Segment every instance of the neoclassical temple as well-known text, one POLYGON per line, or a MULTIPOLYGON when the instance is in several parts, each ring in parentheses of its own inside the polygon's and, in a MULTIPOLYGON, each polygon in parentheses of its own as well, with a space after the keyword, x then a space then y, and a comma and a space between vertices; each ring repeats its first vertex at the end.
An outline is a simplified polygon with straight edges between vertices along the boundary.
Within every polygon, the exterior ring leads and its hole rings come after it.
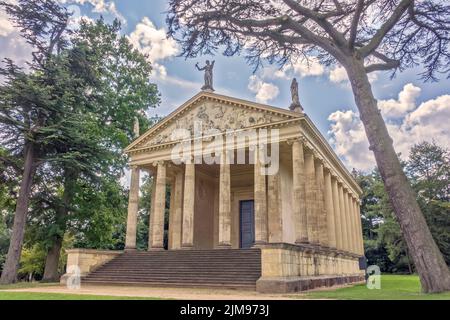
MULTIPOLYGON (((180 259, 174 268, 192 264, 187 260, 191 254, 192 260, 203 259, 211 268, 239 256, 234 265, 220 267, 224 270, 208 270, 231 274, 217 276, 217 285, 226 284, 233 275, 233 271, 244 278, 247 271, 256 289, 261 292, 288 292, 364 280, 364 271, 360 270, 359 259, 364 256, 360 210, 360 187, 304 111, 294 93, 292 108, 278 108, 218 94, 208 89, 197 94, 137 139, 125 150, 130 159, 131 175, 125 253, 69 251, 69 262, 80 266, 82 261, 89 261, 95 266, 81 267, 81 272, 94 282, 96 272, 101 275, 102 270, 99 266, 106 262, 113 268, 115 260, 139 262, 144 253, 136 253, 136 236, 139 196, 139 182, 144 171, 153 177, 147 261, 159 261, 157 265, 149 267, 149 274, 161 266, 167 266, 165 255, 174 261, 180 259), (276 137, 264 142, 265 152, 272 157, 271 163, 259 161, 262 156, 257 146, 262 134, 276 137), (216 141, 228 147, 221 152, 210 147, 216 141), (247 270, 239 262, 248 266, 256 262, 254 270, 247 270), (214 156, 217 161, 205 161, 205 155, 214 156), (253 257, 247 264, 245 258, 247 253, 253 257), (197 128, 202 134, 194 134, 197 128), (166 196, 170 191, 170 201, 166 196)), ((203 275, 200 268, 196 276, 191 276, 195 271, 183 270, 195 280, 186 281, 194 286, 203 275)), ((204 283, 215 284, 208 278, 204 283)), ((235 274, 235 282, 240 280, 235 274)))

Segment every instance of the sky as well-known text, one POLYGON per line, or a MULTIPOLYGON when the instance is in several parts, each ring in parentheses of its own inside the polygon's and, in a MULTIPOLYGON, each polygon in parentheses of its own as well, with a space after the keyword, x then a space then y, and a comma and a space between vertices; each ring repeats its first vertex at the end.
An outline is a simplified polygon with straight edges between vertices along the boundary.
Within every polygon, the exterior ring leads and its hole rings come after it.
MULTIPOLYGON (((214 84, 217 93, 267 104, 282 108, 288 108, 290 104, 290 84, 294 76, 298 79, 300 100, 306 112, 349 169, 370 170, 375 164, 373 156, 369 150, 367 140, 355 106, 352 93, 344 69, 337 66, 328 68, 313 60, 309 65, 302 63, 287 66, 281 70, 276 66, 267 65, 255 73, 252 66, 247 65, 243 56, 223 57, 220 52, 215 57, 207 56, 187 60, 178 56, 181 49, 175 41, 166 37, 167 26, 165 22, 168 0, 58 0, 67 7, 78 17, 98 18, 102 15, 108 22, 118 17, 122 22, 124 35, 128 36, 132 44, 147 55, 154 68, 152 79, 158 86, 161 93, 162 102, 160 106, 151 111, 151 115, 165 116, 200 91, 203 80, 203 74, 195 69, 196 62, 202 66, 207 59, 216 61, 214 72, 214 84)), ((444 78, 438 83, 423 83, 418 76, 419 70, 408 70, 391 79, 389 73, 378 73, 370 75, 371 82, 383 116, 386 121, 396 149, 405 159, 411 146, 422 141, 433 141, 445 147, 450 148, 450 80, 444 78)), ((0 10, 0 58, 9 57, 21 64, 29 58, 30 50, 21 38, 18 32, 7 19, 6 14, 0 10)))

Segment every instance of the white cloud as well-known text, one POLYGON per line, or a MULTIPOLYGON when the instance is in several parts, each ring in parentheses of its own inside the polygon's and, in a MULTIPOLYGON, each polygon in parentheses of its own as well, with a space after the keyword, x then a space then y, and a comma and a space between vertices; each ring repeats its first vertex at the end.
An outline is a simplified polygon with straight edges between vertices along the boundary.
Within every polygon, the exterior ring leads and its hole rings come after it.
POLYGON ((344 67, 336 67, 330 71, 329 77, 331 82, 335 83, 339 83, 348 81, 348 76, 346 71, 344 67))
POLYGON ((263 78, 278 78, 289 79, 298 76, 302 78, 306 77, 321 76, 326 72, 325 68, 318 59, 313 57, 307 60, 299 60, 294 63, 290 64, 286 64, 282 69, 268 68, 263 74, 263 78))
POLYGON ((396 118, 403 117, 409 112, 416 108, 416 100, 419 96, 421 92, 421 88, 417 87, 412 84, 407 84, 399 94, 397 99, 392 99, 383 101, 379 101, 379 106, 381 110, 383 115, 388 118, 396 118))
POLYGON ((163 78, 167 76, 167 72, 165 67, 157 62, 159 62, 172 57, 178 54, 179 48, 176 41, 166 36, 166 31, 162 28, 158 29, 148 17, 144 17, 141 22, 137 24, 135 30, 129 35, 129 39, 132 44, 143 53, 147 55, 149 60, 153 63, 153 67, 158 75, 163 78))
MULTIPOLYGON (((2 9, 1 11, 0 9, 0 37, 5 37, 9 35, 15 31, 15 28, 9 19, 9 17, 7 13, 2 9)), ((5 1, 9 3, 14 3, 17 1, 9 0, 11 1, 5 1)))
MULTIPOLYGON (((378 105, 383 106, 389 111, 384 113, 389 133, 393 139, 396 151, 402 154, 403 159, 407 157, 412 146, 423 141, 433 141, 445 147, 450 148, 450 126, 447 125, 450 118, 450 95, 444 95, 425 102, 417 106, 416 100, 420 92, 420 88, 407 84, 399 95, 398 100, 380 100, 378 105), (395 112, 394 106, 399 108, 395 112)), ((331 137, 330 141, 336 152, 350 168, 356 168, 362 170, 371 170, 375 165, 375 161, 367 140, 363 126, 357 113, 350 111, 337 111, 330 115, 328 119, 331 123, 329 134, 331 137)))
MULTIPOLYGON (((335 68, 330 70, 329 74, 329 78, 331 82, 338 84, 342 84, 349 85, 349 80, 346 69, 344 67, 340 66, 336 66, 335 68)), ((376 82, 378 79, 378 74, 377 72, 373 72, 368 74, 369 81, 372 83, 376 82)))
POLYGON ((256 99, 258 102, 265 103, 277 97, 279 93, 279 88, 275 85, 274 84, 265 82, 255 75, 251 75, 249 79, 248 89, 252 92, 256 94, 256 99))
POLYGON ((90 4, 93 8, 92 7, 92 12, 102 14, 109 14, 118 19, 123 23, 126 23, 126 19, 124 17, 117 9, 116 5, 114 1, 96 0, 57 0, 62 4, 77 4, 81 5, 90 4))

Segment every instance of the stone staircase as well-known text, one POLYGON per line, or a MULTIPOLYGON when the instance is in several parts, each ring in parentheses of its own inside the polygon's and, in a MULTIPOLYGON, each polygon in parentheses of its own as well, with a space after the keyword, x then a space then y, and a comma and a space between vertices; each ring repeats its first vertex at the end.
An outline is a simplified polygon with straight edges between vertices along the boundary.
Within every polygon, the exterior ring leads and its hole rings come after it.
POLYGON ((179 287, 225 288, 230 289, 256 290, 256 281, 261 277, 261 251, 257 249, 235 250, 188 250, 166 251, 134 252, 126 252, 94 271, 82 280, 83 284, 133 285, 179 287))

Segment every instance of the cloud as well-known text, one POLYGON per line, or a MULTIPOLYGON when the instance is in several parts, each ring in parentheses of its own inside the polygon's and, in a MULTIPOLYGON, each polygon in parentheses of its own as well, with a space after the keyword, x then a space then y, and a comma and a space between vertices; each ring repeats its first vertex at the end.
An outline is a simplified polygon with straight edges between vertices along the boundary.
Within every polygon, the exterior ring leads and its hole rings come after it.
POLYGON ((279 93, 279 88, 275 85, 274 84, 265 82, 257 76, 256 75, 252 75, 249 79, 248 89, 252 92, 256 94, 256 99, 258 102, 265 103, 277 97, 279 93))
MULTIPOLYGON (((450 118, 450 95, 445 95, 423 102, 418 107, 416 100, 420 93, 420 88, 407 84, 400 93, 398 100, 383 100, 379 101, 380 108, 385 109, 383 113, 390 134, 393 139, 395 149, 405 158, 409 155, 409 151, 412 146, 423 141, 433 141, 446 148, 450 148, 450 126, 447 125, 450 118), (398 110, 393 108, 398 106, 398 110)), ((331 138, 330 141, 336 152, 350 168, 355 168, 361 170, 371 170, 375 165, 375 161, 367 140, 363 126, 357 113, 350 111, 337 111, 331 114, 328 119, 331 123, 329 134, 331 138)))
POLYGON ((266 68, 265 69, 262 74, 263 79, 274 79, 278 78, 285 79, 290 79, 296 76, 298 76, 302 78, 307 77, 320 76, 325 74, 326 70, 324 66, 320 63, 318 59, 313 57, 308 60, 299 60, 294 63, 290 64, 286 64, 283 68, 279 69, 273 66, 266 68))
POLYGON ((118 11, 116 5, 114 1, 96 0, 58 0, 59 3, 64 4, 77 4, 82 5, 88 4, 92 6, 92 12, 100 14, 109 14, 118 19, 124 24, 127 22, 123 15, 118 11))
POLYGON ((407 84, 399 94, 397 99, 392 99, 383 101, 379 101, 379 106, 383 115, 388 118, 398 118, 403 117, 409 112, 416 108, 416 100, 419 96, 421 92, 420 88, 415 86, 412 84, 407 84))
POLYGON ((159 62, 177 55, 179 51, 179 48, 175 40, 167 38, 165 28, 158 29, 148 17, 144 17, 141 22, 137 24, 135 30, 129 35, 129 39, 132 45, 148 56, 148 58, 153 64, 154 69, 159 76, 163 78, 167 76, 166 68, 162 65, 159 62))
MULTIPOLYGON (((7 13, 2 9, 1 11, 0 9, 0 37, 6 37, 8 36, 15 31, 15 28, 9 19, 9 17, 7 13)), ((14 0, 10 0, 5 2, 10 3, 16 4, 15 3, 17 2, 14 0)))
POLYGON ((346 71, 344 67, 336 67, 330 71, 329 77, 331 82, 336 83, 340 83, 348 81, 348 76, 346 71))
MULTIPOLYGON (((329 78, 331 82, 338 84, 342 84, 350 86, 349 85, 349 80, 346 69, 344 67, 338 66, 329 71, 329 78)), ((368 74, 369 81, 372 83, 376 82, 378 79, 378 74, 377 72, 373 72, 368 74)))

